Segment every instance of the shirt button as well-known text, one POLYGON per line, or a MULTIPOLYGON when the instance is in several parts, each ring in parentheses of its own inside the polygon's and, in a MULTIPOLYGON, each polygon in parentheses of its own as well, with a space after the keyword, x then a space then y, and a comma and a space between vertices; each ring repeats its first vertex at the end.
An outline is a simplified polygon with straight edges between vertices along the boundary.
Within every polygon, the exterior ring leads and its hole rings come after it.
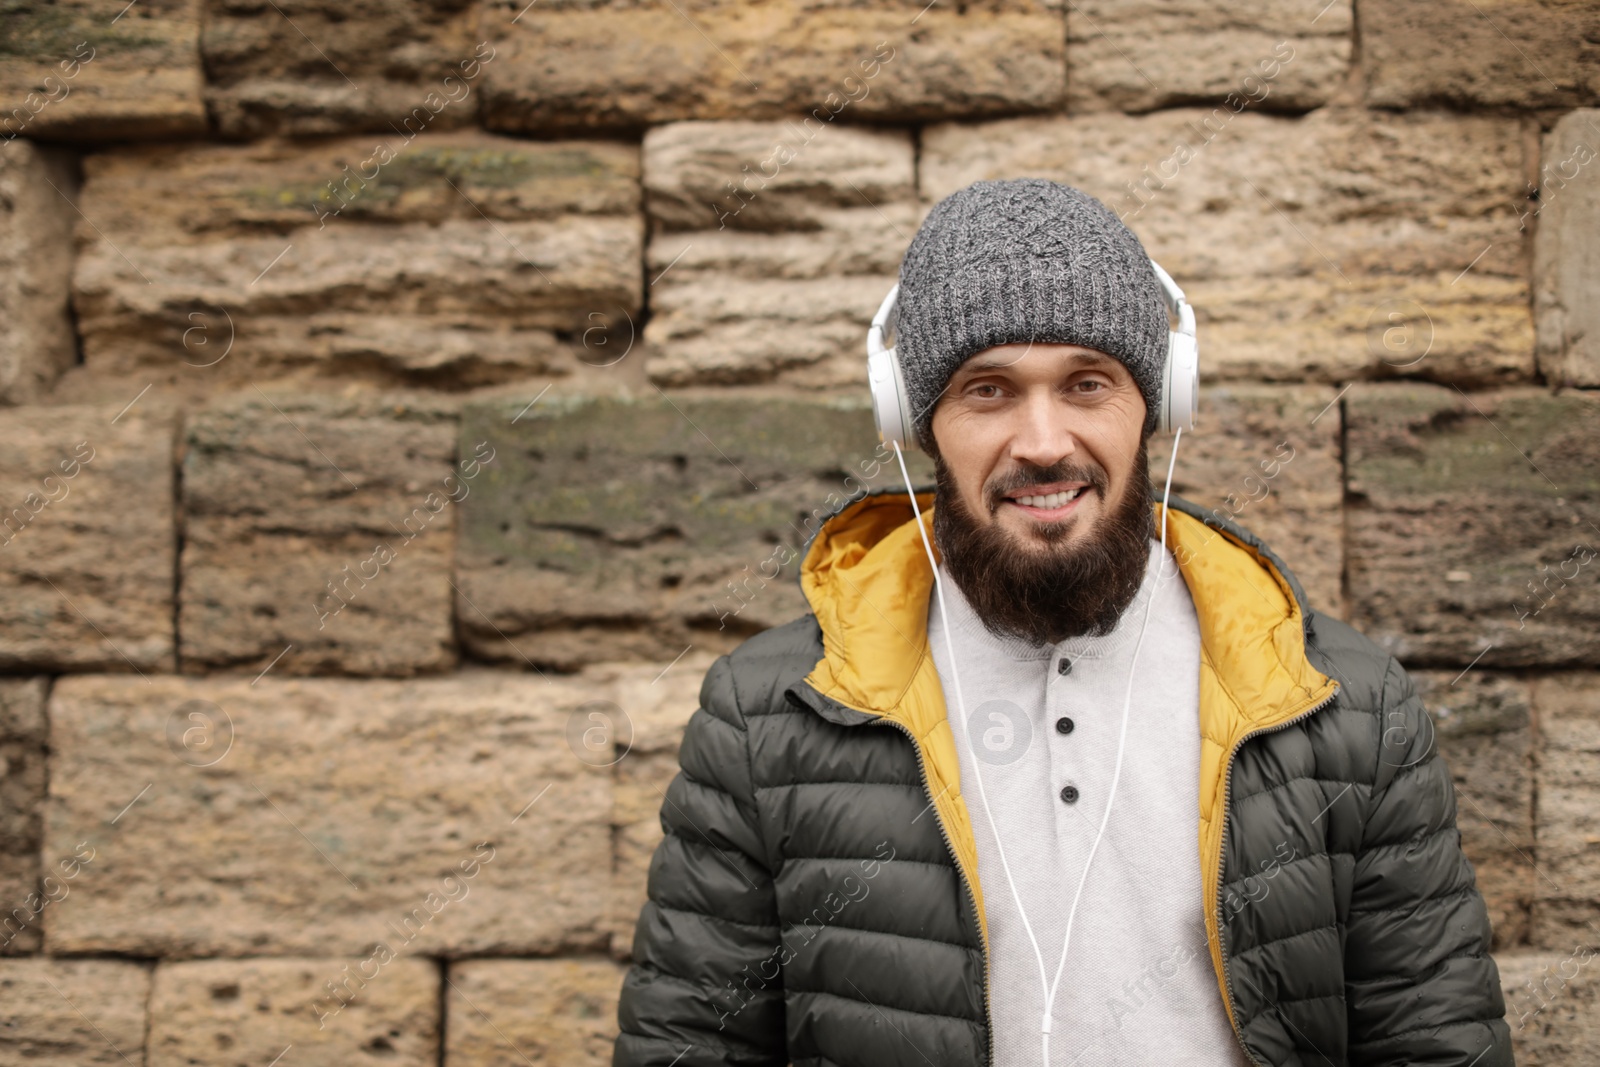
POLYGON ((1058 672, 1061 676, 1071 674, 1072 666, 1070 659, 1063 657, 1058 660, 1058 672))
POLYGON ((1061 799, 1068 804, 1075 803, 1079 796, 1079 791, 1077 787, 1069 784, 1063 787, 1060 793, 1061 799))
POLYGON ((1058 733, 1065 734, 1070 734, 1074 728, 1074 723, 1072 719, 1068 717, 1062 717, 1057 720, 1055 725, 1058 733))

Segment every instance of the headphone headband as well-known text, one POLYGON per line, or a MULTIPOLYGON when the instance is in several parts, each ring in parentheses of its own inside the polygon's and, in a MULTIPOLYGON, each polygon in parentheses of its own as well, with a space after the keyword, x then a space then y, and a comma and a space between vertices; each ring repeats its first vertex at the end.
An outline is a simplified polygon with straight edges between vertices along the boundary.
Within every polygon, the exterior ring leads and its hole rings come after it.
POLYGON ((883 342, 884 326, 889 325, 892 318, 896 318, 899 284, 897 283, 891 287, 871 321, 867 341, 869 358, 877 352, 884 350, 883 342))
POLYGON ((1195 320, 1193 312, 1182 290, 1165 270, 1151 258, 1150 264, 1159 282, 1163 297, 1168 309, 1178 321, 1178 332, 1185 333, 1191 337, 1195 336, 1195 320))

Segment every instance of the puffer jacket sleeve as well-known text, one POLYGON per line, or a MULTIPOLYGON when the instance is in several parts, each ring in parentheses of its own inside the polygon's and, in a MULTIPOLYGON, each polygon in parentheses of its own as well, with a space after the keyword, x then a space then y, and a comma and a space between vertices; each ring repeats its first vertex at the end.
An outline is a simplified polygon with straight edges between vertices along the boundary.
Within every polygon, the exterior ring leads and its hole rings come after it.
POLYGON ((1424 1064, 1457 1067, 1511 1067, 1513 1058, 1496 963, 1489 954, 1491 925, 1470 864, 1460 848, 1454 789, 1446 764, 1438 755, 1434 727, 1404 670, 1391 656, 1382 681, 1377 760, 1363 836, 1355 861, 1345 954, 1350 1063, 1368 1066, 1424 1064))
POLYGON ((665 836, 653 855, 648 877, 648 899, 637 921, 632 966, 624 980, 619 1008, 620 1034, 614 1046, 613 1067, 744 1065, 751 1067, 782 1067, 787 1063, 780 944, 773 883, 758 823, 746 721, 740 708, 729 658, 722 657, 709 669, 679 752, 680 770, 666 792, 660 815, 665 836))

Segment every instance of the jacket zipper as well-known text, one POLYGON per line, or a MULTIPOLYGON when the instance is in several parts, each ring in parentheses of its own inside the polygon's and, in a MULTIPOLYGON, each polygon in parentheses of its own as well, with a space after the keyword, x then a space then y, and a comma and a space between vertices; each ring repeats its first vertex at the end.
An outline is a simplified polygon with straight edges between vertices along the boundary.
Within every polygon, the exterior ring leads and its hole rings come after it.
POLYGON ((881 721, 886 721, 905 734, 917 758, 920 779, 926 795, 930 796, 930 808, 933 812, 942 839, 951 858, 959 880, 965 888, 979 934, 982 951, 980 972, 984 998, 985 1041, 987 1052, 986 1063, 991 1067, 994 1062, 994 1048, 990 986, 988 975, 988 957, 989 949, 977 898, 963 869, 962 864, 951 843, 949 836, 931 793, 926 775, 926 768, 921 746, 908 728, 888 716, 883 716, 881 721))
POLYGON ((1246 1059, 1255 1067, 1264 1067, 1248 1050, 1237 1022, 1233 1007, 1234 997, 1228 953, 1226 947, 1221 904, 1222 865, 1226 852, 1231 775, 1235 756, 1244 743, 1259 736, 1283 730, 1304 720, 1332 703, 1338 695, 1339 685, 1335 681, 1335 687, 1328 697, 1304 711, 1281 723, 1249 732, 1239 738, 1229 751, 1225 766, 1222 811, 1223 823, 1219 842, 1215 912, 1217 925, 1219 953, 1223 966, 1223 978, 1229 1001, 1226 1007, 1233 1030, 1246 1059))

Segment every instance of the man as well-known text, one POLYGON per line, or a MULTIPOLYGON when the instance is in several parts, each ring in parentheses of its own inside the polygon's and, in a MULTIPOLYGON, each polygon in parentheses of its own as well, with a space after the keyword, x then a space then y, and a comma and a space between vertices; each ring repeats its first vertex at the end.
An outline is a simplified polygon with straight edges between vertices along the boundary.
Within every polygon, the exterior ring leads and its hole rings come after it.
POLYGON ((920 444, 936 459, 937 490, 919 494, 920 523, 907 493, 875 493, 846 506, 820 529, 803 556, 801 582, 814 614, 751 639, 708 671, 661 814, 666 836, 655 854, 619 1012, 615 1065, 1066 1065, 1512 1064, 1486 910, 1459 845, 1452 787, 1427 717, 1402 667, 1347 625, 1312 608, 1286 565, 1250 533, 1174 497, 1166 512, 1148 477, 1145 446, 1156 425, 1168 328, 1156 277, 1136 237, 1096 199, 1048 180, 978 182, 937 204, 902 262, 897 350, 920 444), (939 586, 923 538, 930 527, 938 553, 939 586))

